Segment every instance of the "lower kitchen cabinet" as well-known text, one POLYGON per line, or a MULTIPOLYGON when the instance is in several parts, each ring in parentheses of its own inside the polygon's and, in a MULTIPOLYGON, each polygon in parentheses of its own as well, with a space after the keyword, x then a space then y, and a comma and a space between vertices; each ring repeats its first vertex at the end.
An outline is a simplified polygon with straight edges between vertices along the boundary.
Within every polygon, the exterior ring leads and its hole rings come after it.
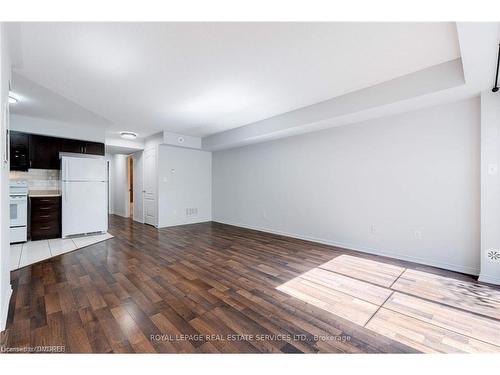
POLYGON ((60 195, 55 197, 30 197, 30 230, 31 240, 38 240, 56 238, 61 237, 61 199, 60 195))

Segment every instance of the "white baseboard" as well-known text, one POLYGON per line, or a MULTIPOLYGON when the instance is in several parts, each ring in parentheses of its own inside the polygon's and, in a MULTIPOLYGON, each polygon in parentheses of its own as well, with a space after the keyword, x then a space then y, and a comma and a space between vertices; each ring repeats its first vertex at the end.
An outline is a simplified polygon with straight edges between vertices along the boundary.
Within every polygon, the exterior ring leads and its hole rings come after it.
POLYGON ((213 220, 210 218, 202 218, 200 219, 196 219, 189 221, 181 221, 174 223, 163 224, 159 224, 158 223, 157 228, 165 228, 178 226, 185 225, 196 224, 208 222, 210 222, 213 220))
POLYGON ((3 302, 3 306, 1 307, 0 328, 0 332, 4 331, 6 327, 7 317, 8 319, 8 313, 10 301, 12 294, 13 291, 10 285, 8 287, 7 298, 3 302))
POLYGON ((492 284, 500 285, 500 277, 495 276, 491 276, 482 274, 480 274, 478 280, 481 282, 492 284))
POLYGON ((239 223, 213 219, 214 222, 265 232, 284 236, 304 240, 341 248, 375 255, 384 256, 397 259, 440 268, 476 276, 479 275, 479 269, 472 267, 460 265, 430 259, 416 257, 398 253, 391 252, 373 248, 350 244, 295 234, 261 227, 257 227, 239 223))
POLYGON ((129 218, 129 216, 127 216, 123 213, 118 212, 114 212, 113 215, 115 215, 126 218, 129 218))

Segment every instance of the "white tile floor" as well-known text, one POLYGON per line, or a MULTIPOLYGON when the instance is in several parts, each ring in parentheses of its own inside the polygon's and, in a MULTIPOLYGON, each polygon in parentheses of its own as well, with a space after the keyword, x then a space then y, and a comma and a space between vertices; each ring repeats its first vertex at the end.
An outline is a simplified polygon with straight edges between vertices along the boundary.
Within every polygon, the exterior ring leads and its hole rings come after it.
POLYGON ((103 234, 93 235, 63 239, 62 238, 36 241, 31 241, 21 244, 15 244, 10 246, 11 252, 11 271, 40 261, 49 258, 75 250, 87 246, 112 238, 113 236, 108 233, 103 234))

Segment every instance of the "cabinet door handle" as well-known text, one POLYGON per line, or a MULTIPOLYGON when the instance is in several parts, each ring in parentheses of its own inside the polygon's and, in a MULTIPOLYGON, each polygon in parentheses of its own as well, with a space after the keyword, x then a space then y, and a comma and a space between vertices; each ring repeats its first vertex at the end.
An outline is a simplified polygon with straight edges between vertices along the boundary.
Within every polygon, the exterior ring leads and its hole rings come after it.
POLYGON ((51 216, 49 215, 40 215, 40 218, 48 218, 51 216))

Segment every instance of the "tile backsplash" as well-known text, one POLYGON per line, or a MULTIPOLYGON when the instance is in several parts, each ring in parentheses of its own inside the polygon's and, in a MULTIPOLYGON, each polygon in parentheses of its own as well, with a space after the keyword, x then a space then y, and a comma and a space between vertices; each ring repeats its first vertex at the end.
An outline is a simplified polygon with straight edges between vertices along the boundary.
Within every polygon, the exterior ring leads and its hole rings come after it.
POLYGON ((60 170, 31 169, 26 172, 22 171, 11 171, 9 176, 10 180, 23 180, 27 181, 28 187, 31 190, 60 190, 60 170))

